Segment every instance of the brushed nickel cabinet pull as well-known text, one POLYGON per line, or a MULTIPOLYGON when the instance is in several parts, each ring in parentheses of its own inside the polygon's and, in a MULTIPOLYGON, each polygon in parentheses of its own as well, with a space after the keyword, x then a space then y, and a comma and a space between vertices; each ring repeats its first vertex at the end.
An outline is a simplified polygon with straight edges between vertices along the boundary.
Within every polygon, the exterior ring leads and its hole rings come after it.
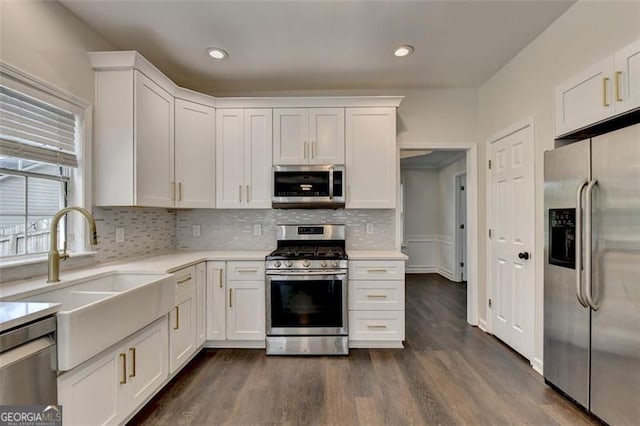
POLYGON ((239 197, 239 202, 242 202, 242 185, 239 185, 239 193, 238 191, 239 197))
POLYGON ((229 307, 232 307, 232 289, 229 289, 229 307))
POLYGON ((615 87, 616 101, 621 102, 623 101, 623 99, 620 92, 620 82, 622 74, 622 72, 618 70, 615 74, 615 87))
POLYGON ((182 201, 182 184, 180 181, 178 184, 178 201, 182 201))
POLYGON ((385 268, 369 268, 368 267, 367 272, 372 273, 383 273, 387 272, 387 269, 385 268))
POLYGON ((122 384, 126 384, 127 382, 126 363, 126 353, 120 353, 119 355, 122 361, 122 367, 123 371, 122 378, 119 383, 122 384))
POLYGON ((128 349, 131 353, 132 359, 132 371, 130 375, 129 373, 129 377, 135 377, 136 375, 136 348, 134 347, 132 347, 128 349))
POLYGON ((315 158, 315 154, 316 148, 315 150, 316 144, 315 140, 314 142, 313 140, 311 143, 311 157, 312 159, 315 158))
POLYGON ((175 306, 176 316, 176 325, 174 326, 174 330, 178 330, 179 328, 179 306, 175 306))
POLYGON ((384 294, 368 294, 367 297, 370 298, 385 298, 388 296, 384 294))
POLYGON ((223 271, 221 267, 219 270, 219 287, 222 288, 223 288, 223 271))
POLYGON ((608 76, 607 77, 603 78, 602 97, 603 96, 602 102, 604 107, 609 107, 610 105, 607 101, 607 87, 609 80, 608 76))
POLYGON ((246 185, 246 202, 248 203, 250 200, 250 186, 248 185, 246 185))
POLYGON ((191 273, 184 278, 181 279, 177 281, 177 284, 182 284, 191 280, 192 278, 191 273))
POLYGON ((371 324, 367 325, 368 328, 372 328, 383 329, 387 328, 387 325, 381 324, 371 324))
POLYGON ((239 273, 254 273, 258 272, 258 269, 256 268, 238 268, 235 270, 239 273))

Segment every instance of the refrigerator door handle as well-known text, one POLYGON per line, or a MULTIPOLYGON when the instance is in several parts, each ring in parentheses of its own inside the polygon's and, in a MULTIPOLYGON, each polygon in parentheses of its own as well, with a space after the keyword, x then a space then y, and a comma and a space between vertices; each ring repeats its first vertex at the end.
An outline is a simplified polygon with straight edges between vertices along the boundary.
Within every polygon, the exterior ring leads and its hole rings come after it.
POLYGON ((575 246, 575 258, 576 280, 576 295, 579 302, 584 308, 590 308, 585 298, 582 291, 582 236, 583 232, 582 223, 582 196, 584 188, 587 186, 588 182, 585 178, 578 186, 576 193, 576 201, 575 246))
POLYGON ((586 271, 585 276, 586 280, 585 285, 586 289, 585 293, 587 301, 592 310, 596 311, 600 308, 594 301, 592 294, 592 191, 597 182, 596 178, 589 182, 586 190, 585 205, 586 210, 585 213, 585 231, 586 235, 585 242, 586 247, 585 254, 586 271))

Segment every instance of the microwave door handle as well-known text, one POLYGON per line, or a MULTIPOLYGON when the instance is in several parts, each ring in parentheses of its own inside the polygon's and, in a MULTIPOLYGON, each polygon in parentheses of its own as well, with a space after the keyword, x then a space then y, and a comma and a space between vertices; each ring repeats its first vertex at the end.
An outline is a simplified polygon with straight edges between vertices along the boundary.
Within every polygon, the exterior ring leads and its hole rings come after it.
POLYGON ((329 169, 329 199, 332 200, 333 200, 334 193, 333 189, 334 183, 334 171, 332 167, 330 168, 329 169))

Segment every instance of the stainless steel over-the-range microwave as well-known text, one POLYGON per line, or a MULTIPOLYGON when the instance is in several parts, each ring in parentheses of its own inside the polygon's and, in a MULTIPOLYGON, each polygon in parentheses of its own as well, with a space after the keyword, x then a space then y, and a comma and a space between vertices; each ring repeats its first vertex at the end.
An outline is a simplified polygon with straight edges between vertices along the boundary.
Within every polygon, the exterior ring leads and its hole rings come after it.
POLYGON ((272 207, 277 208, 341 208, 345 206, 345 167, 341 165, 275 165, 273 169, 272 207))

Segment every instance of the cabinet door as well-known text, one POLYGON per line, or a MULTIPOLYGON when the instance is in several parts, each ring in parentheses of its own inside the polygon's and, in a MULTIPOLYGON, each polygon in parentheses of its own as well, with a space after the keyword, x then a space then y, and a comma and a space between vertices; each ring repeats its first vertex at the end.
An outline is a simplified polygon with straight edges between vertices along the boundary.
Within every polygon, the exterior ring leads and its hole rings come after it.
POLYGON ((348 108, 346 112, 346 173, 347 191, 346 208, 394 208, 396 200, 396 190, 397 180, 396 171, 398 162, 396 144, 396 108, 348 108))
POLYGON ((214 108, 176 98, 175 103, 175 181, 177 186, 176 201, 176 206, 186 208, 215 208, 215 112, 214 108))
POLYGON ((311 108, 309 111, 310 136, 309 149, 309 164, 344 164, 345 152, 345 139, 344 108, 311 108))
POLYGON ((118 424, 124 416, 124 410, 120 405, 123 399, 119 397, 121 390, 126 384, 121 382, 124 378, 124 356, 120 357, 123 348, 119 348, 102 356, 97 357, 63 374, 58 377, 58 403, 64 406, 64 423, 72 425, 95 424, 103 425, 108 424, 118 424))
POLYGON ((272 152, 272 109, 247 109, 244 116, 245 164, 244 162, 245 207, 254 208, 271 208, 271 182, 272 152))
POLYGON ((614 83, 615 111, 617 114, 631 110, 640 107, 640 39, 617 52, 614 58, 615 68, 614 83))
POLYGON ((614 95, 612 92, 613 58, 609 57, 605 60, 595 64, 556 88, 555 98, 556 120, 556 137, 600 121, 613 114, 614 95))
POLYGON ((265 337, 265 285, 264 280, 246 281, 227 281, 228 295, 227 318, 227 338, 230 340, 263 340, 265 337))
POLYGON ((201 347, 206 339, 206 302, 207 304, 206 296, 207 270, 206 263, 203 262, 195 266, 195 275, 196 279, 195 283, 196 295, 196 347, 201 347))
POLYGON ((168 375, 168 325, 166 314, 162 319, 147 327, 132 337, 125 345, 127 357, 127 382, 125 399, 127 405, 126 409, 127 413, 136 409, 145 402, 148 397, 155 393, 165 381, 168 375))
POLYGON ((135 75, 135 92, 134 96, 135 114, 134 150, 135 154, 135 179, 136 205, 154 207, 174 207, 174 98, 155 83, 136 70, 135 75))
POLYGON ((216 207, 221 208, 239 208, 243 206, 244 195, 244 140, 243 136, 244 124, 244 111, 240 109, 217 109, 216 114, 216 207))
POLYGON ((207 325, 207 340, 226 340, 226 303, 225 266, 225 262, 207 262, 207 290, 206 294, 207 298, 207 325))
POLYGON ((169 321, 170 333, 170 374, 172 374, 189 359, 196 350, 196 338, 195 317, 196 313, 195 298, 195 288, 191 288, 176 296, 176 306, 171 312, 169 321))
POLYGON ((310 147, 308 142, 309 132, 308 126, 309 122, 309 110, 306 108, 293 108, 289 109, 273 109, 274 116, 273 123, 274 130, 273 137, 273 164, 278 165, 284 165, 291 164, 296 165, 308 163, 310 154, 310 147))

